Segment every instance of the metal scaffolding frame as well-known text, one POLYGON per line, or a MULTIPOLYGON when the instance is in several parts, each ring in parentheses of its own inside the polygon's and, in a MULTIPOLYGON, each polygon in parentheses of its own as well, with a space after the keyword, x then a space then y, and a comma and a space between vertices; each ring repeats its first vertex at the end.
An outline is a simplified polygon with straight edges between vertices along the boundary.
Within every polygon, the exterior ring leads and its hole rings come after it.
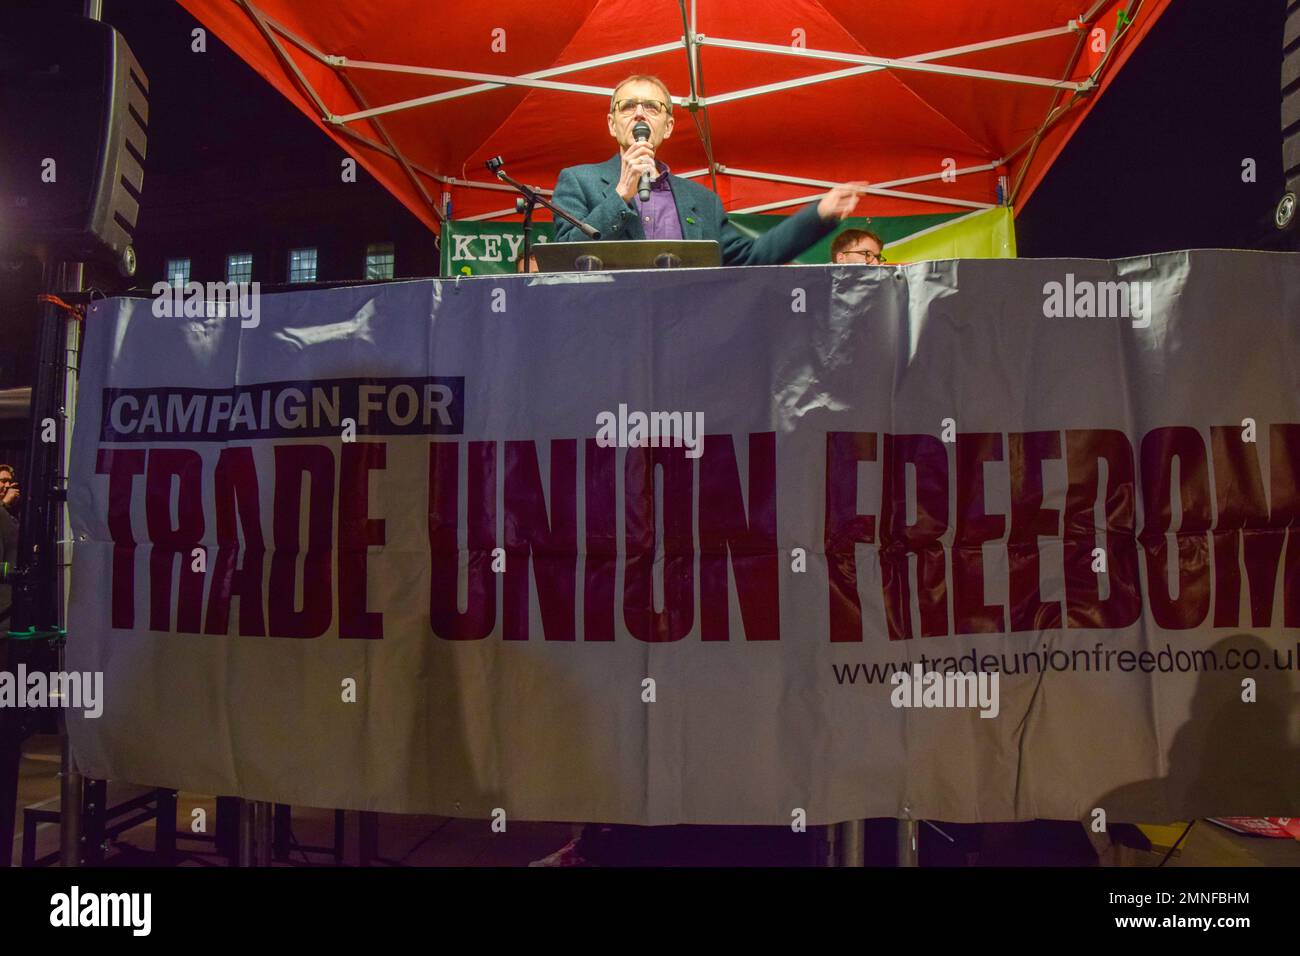
MULTIPOLYGON (((1095 72, 1081 81, 1070 80, 1092 25, 1110 0, 1095 0, 1088 11, 1060 26, 897 58, 770 44, 734 38, 709 37, 696 31, 696 0, 691 0, 689 17, 681 0, 684 35, 669 41, 515 76, 355 59, 321 51, 258 8, 254 0, 234 0, 254 23, 322 122, 363 146, 394 159, 439 222, 446 222, 446 212, 430 193, 423 179, 446 187, 513 191, 499 183, 463 179, 426 167, 407 158, 387 134, 380 117, 508 87, 548 90, 609 98, 613 89, 556 79, 607 65, 680 50, 686 55, 691 93, 672 99, 692 114, 709 166, 683 174, 688 177, 708 175, 715 186, 717 174, 826 189, 837 183, 769 172, 730 167, 716 159, 707 117, 709 107, 881 71, 917 72, 976 81, 1016 84, 1054 90, 1056 95, 1036 132, 1015 150, 985 163, 941 172, 920 173, 859 188, 860 193, 975 210, 993 208, 998 202, 981 202, 893 188, 899 186, 992 171, 1028 150, 1012 190, 1001 198, 1009 204, 1018 196, 1028 164, 1047 130, 1099 84, 1101 74, 1137 16, 1143 0, 1130 0, 1124 12, 1129 22, 1114 34, 1095 72), (847 64, 844 68, 713 95, 704 94, 699 51, 708 47, 847 64), (1060 78, 970 68, 935 62, 964 54, 1042 40, 1076 33, 1079 38, 1060 78), (468 86, 375 106, 368 103, 346 71, 372 71, 465 81, 468 86), (354 101, 349 112, 332 111, 309 82, 286 47, 286 42, 333 70, 354 101), (370 123, 383 139, 379 142, 348 124, 370 123)), ((757 213, 818 200, 823 193, 818 193, 732 210, 738 213, 757 213)), ((468 217, 469 221, 493 219, 517 214, 513 206, 468 217)))

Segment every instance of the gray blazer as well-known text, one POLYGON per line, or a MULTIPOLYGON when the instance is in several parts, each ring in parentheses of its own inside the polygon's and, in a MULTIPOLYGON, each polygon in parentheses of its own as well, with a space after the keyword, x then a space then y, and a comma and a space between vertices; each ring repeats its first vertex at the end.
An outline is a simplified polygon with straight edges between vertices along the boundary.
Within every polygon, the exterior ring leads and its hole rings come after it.
MULTIPOLYGON (((717 195, 709 189, 690 180, 670 174, 670 183, 684 238, 716 240, 720 243, 723 263, 727 265, 760 265, 787 263, 837 227, 837 221, 823 222, 812 203, 755 239, 745 236, 730 222, 717 195)), ((554 200, 557 205, 601 232, 601 240, 645 239, 638 213, 615 192, 621 166, 621 154, 616 154, 604 163, 579 165, 562 170, 556 182, 554 200)), ((553 225, 557 242, 586 241, 586 236, 568 222, 558 218, 553 225)))

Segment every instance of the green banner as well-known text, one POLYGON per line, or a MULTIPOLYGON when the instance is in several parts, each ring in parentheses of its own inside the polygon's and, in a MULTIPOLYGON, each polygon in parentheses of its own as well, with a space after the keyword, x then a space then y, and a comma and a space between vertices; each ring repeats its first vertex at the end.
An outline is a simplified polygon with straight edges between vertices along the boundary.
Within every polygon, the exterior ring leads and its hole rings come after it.
MULTIPOLYGON (((523 232, 521 222, 452 221, 444 224, 441 239, 441 275, 449 277, 459 275, 487 275, 517 272, 516 263, 522 251, 523 232)), ((534 222, 532 240, 536 244, 552 241, 554 234, 552 222, 534 222)))
MULTIPOLYGON (((851 217, 845 220, 837 230, 806 250, 792 261, 803 264, 825 264, 831 261, 830 249, 835 236, 841 231, 851 228, 868 229, 881 237, 885 244, 885 253, 887 257, 890 244, 918 232, 938 226, 960 217, 962 213, 940 213, 890 217, 851 217)), ((736 214, 729 217, 731 222, 746 235, 755 236, 772 228, 783 220, 783 216, 752 214, 736 214)))
MULTIPOLYGON (((518 222, 453 221, 444 225, 442 237, 442 276, 515 273, 517 259, 522 249, 522 224, 518 222)), ((887 257, 891 244, 962 217, 962 213, 938 213, 895 217, 848 218, 836 232, 849 228, 866 228, 878 234, 885 241, 887 257)), ((755 214, 735 214, 729 219, 744 235, 756 236, 772 228, 784 220, 784 216, 755 214)), ((833 233, 812 246, 794 260, 800 264, 829 263, 833 233)), ((538 243, 553 241, 553 228, 550 222, 534 223, 533 242, 538 243)))

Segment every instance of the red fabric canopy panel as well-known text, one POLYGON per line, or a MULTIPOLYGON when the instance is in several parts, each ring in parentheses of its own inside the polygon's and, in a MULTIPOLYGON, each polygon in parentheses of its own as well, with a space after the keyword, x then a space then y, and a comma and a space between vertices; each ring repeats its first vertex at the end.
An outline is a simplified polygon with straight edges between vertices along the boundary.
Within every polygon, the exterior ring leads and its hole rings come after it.
MULTIPOLYGON (((514 194, 465 184, 495 184, 483 162, 500 153, 513 177, 549 190, 564 166, 607 159, 617 149, 606 128, 609 89, 629 73, 657 73, 678 100, 675 132, 658 153, 678 174, 714 167, 718 192, 729 211, 751 210, 824 192, 824 183, 864 180, 883 191, 865 196, 856 214, 887 216, 974 209, 997 202, 999 178, 1005 176, 1007 198, 1021 208, 1072 134, 1170 0, 1101 0, 1090 9, 1076 0, 914 0, 904 5, 808 0, 686 0, 548 0, 544 3, 507 0, 472 10, 459 3, 399 0, 365 4, 324 4, 309 0, 178 0, 192 14, 326 131, 432 229, 448 195, 458 220, 512 208, 514 194), (531 88, 504 79, 571 84, 586 90, 531 88), (366 117, 352 115, 428 97, 434 100, 366 117), (695 110, 688 50, 695 49, 695 110), (822 81, 791 86, 791 82, 832 73, 822 81), (481 76, 431 75, 421 69, 481 76), (609 59, 573 71, 565 66, 609 59)), ((796 205, 762 210, 789 213, 796 205)))

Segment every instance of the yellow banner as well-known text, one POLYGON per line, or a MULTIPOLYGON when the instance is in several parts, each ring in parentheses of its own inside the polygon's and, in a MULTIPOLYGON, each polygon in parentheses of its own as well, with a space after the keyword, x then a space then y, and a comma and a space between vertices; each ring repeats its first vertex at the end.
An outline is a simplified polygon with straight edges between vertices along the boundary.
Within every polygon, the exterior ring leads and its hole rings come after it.
POLYGON ((1011 207, 1000 206, 986 210, 981 210, 955 220, 923 231, 887 246, 886 255, 890 263, 966 258, 1013 258, 1017 257, 1013 211, 1011 207))

